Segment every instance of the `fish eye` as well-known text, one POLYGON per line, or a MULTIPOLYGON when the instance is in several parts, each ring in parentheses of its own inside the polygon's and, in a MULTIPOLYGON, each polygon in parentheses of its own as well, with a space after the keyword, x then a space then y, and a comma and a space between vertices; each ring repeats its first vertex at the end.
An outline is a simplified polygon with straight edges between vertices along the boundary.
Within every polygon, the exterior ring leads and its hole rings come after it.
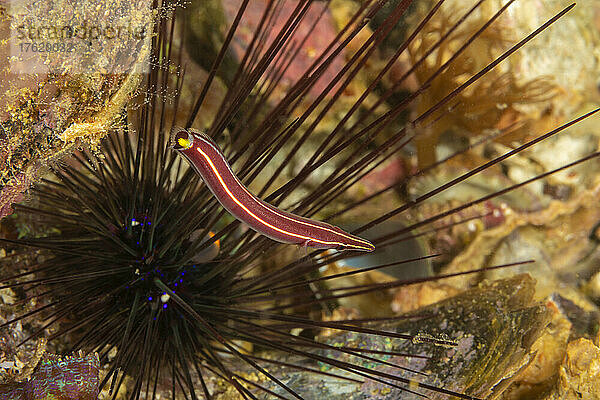
POLYGON ((173 136, 173 148, 176 150, 185 150, 191 148, 193 144, 194 137, 185 130, 179 129, 173 136))

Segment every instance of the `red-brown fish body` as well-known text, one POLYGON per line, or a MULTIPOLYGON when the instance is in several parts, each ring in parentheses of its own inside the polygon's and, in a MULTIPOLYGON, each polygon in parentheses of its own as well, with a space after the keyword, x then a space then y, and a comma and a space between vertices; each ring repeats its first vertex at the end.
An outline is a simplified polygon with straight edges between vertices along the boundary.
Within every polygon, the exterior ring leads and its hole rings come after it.
POLYGON ((224 208, 237 219, 243 222, 259 233, 279 242, 295 244, 322 249, 373 251, 375 247, 372 243, 357 236, 352 235, 333 225, 303 217, 281 210, 261 200, 248 191, 235 175, 219 148, 211 138, 200 132, 189 130, 179 129, 174 136, 174 149, 180 153, 194 168, 224 208))

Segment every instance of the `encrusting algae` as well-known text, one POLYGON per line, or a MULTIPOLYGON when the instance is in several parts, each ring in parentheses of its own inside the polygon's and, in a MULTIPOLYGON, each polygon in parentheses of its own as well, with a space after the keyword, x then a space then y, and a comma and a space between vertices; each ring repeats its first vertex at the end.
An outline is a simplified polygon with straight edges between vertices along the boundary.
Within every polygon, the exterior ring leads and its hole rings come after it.
POLYGON ((0 400, 49 400, 53 399, 62 400, 76 399, 81 400, 97 400, 99 392, 99 378, 100 362, 97 354, 85 355, 81 352, 74 355, 64 356, 45 354, 27 380, 4 384, 0 384, 0 400))
MULTIPOLYGON (((557 95, 557 86, 551 76, 539 76, 525 82, 519 80, 512 66, 490 70, 486 79, 477 82, 457 96, 448 110, 442 110, 435 118, 441 118, 440 123, 430 125, 416 136, 415 143, 419 166, 424 168, 437 162, 436 152, 441 136, 450 129, 457 137, 474 138, 495 132, 504 131, 493 139, 503 144, 508 144, 528 138, 531 128, 529 116, 520 111, 520 106, 539 103, 548 106, 551 99, 557 95)), ((495 11, 486 13, 478 9, 475 16, 456 29, 455 25, 468 7, 464 2, 451 2, 444 5, 420 37, 409 48, 409 65, 417 65, 414 75, 419 85, 430 82, 429 94, 420 98, 415 111, 419 114, 423 113, 457 86, 461 84, 495 59, 511 45, 513 34, 504 23, 492 24, 476 38, 472 44, 451 63, 447 64, 452 55, 494 17, 495 11), (447 67, 431 82, 430 77, 443 66, 447 67), (433 52, 434 44, 444 39, 433 52), (425 62, 418 61, 427 56, 425 62)), ((500 19, 509 18, 501 15, 500 19)))
POLYGON ((85 147, 95 148, 102 138, 121 124, 123 110, 136 94, 148 65, 155 12, 151 10, 149 2, 141 1, 114 1, 111 7, 99 7, 106 2, 87 1, 79 4, 66 1, 52 1, 39 8, 25 6, 20 10, 18 1, 1 5, 0 29, 3 39, 0 43, 0 53, 7 55, 0 67, 0 141, 2 148, 0 159, 0 218, 12 213, 10 204, 21 200, 24 192, 41 177, 45 167, 60 160, 78 148, 85 147), (94 36, 93 25, 117 23, 124 17, 130 18, 130 23, 143 28, 125 39, 113 40, 107 36, 94 36), (64 53, 30 50, 41 40, 48 40, 60 35, 67 35, 64 26, 77 26, 91 27, 80 34, 87 40, 64 39, 64 53))

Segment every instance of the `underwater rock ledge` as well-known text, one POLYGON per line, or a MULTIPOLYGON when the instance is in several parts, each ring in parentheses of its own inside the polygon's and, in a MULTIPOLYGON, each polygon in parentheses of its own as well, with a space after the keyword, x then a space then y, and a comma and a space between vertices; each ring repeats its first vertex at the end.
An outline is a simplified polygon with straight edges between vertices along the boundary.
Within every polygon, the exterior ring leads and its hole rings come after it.
MULTIPOLYGON (((353 346, 380 350, 413 354, 430 358, 387 356, 381 359, 394 364, 428 374, 426 377, 405 372, 398 374, 398 369, 382 365, 378 366, 347 354, 334 354, 328 350, 319 354, 363 366, 367 366, 405 378, 484 398, 496 398, 533 358, 531 346, 542 333, 550 320, 551 314, 544 304, 533 302, 536 281, 526 273, 510 278, 481 284, 456 296, 405 315, 422 318, 416 320, 412 318, 403 319, 393 323, 377 324, 376 328, 395 332, 416 334, 422 332, 435 337, 448 337, 458 343, 456 347, 444 347, 420 342, 355 333, 349 333, 334 337, 328 343, 335 346, 353 346)), ((274 366, 268 370, 304 398, 339 400, 394 399, 421 399, 422 397, 372 381, 357 383, 300 371, 293 371, 274 366)), ((324 364, 318 366, 308 360, 271 354, 269 358, 284 362, 294 362, 326 372, 354 378, 361 378, 324 364)), ((259 384, 284 396, 284 390, 270 382, 260 380, 259 384)), ((416 388, 410 388, 425 393, 430 399, 448 399, 445 395, 416 388)), ((253 370, 239 374, 249 379, 260 379, 253 370)), ((220 400, 231 399, 233 394, 227 391, 215 397, 220 400)))

